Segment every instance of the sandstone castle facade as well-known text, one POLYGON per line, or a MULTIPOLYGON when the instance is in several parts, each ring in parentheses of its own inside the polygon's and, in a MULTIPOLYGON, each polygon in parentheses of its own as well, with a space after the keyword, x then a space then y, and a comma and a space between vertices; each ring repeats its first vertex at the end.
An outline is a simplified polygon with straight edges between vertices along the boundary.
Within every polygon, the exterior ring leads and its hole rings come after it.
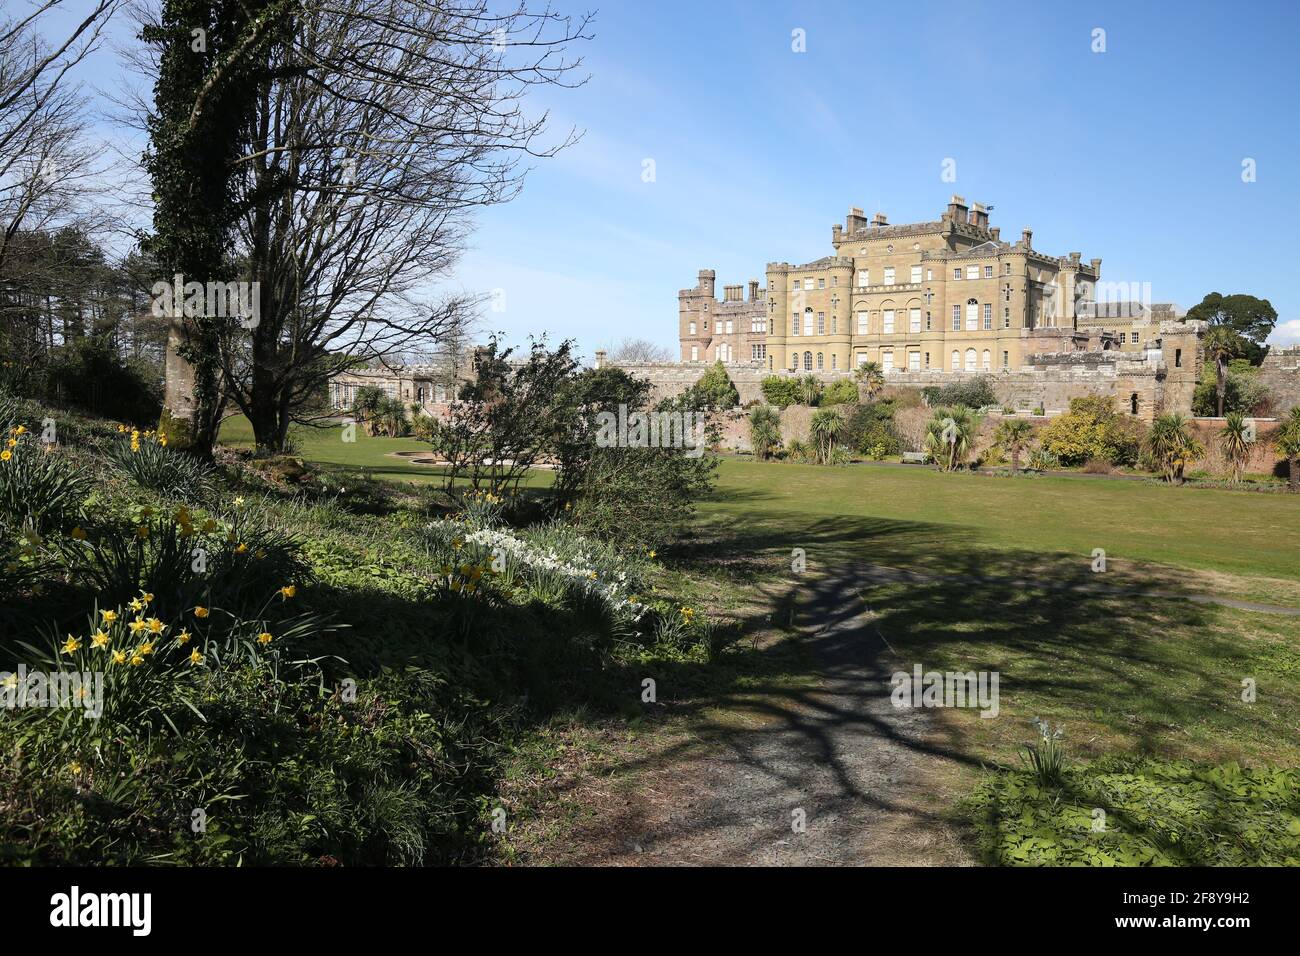
POLYGON ((715 298, 715 272, 702 269, 697 286, 678 292, 681 361, 760 365, 768 370, 846 372, 866 362, 877 362, 886 375, 901 371, 992 372, 1018 370, 1034 355, 1083 351, 1143 352, 1158 337, 1160 321, 1176 318, 1172 306, 1148 305, 1141 289, 1100 284, 1101 259, 1082 260, 1080 252, 1055 257, 1034 249, 1028 227, 1015 243, 1004 241, 984 206, 954 195, 939 220, 892 226, 880 212, 869 220, 857 208, 831 230, 832 255, 804 264, 768 263, 766 288, 750 280, 747 298, 739 285, 725 285, 722 300, 715 298))

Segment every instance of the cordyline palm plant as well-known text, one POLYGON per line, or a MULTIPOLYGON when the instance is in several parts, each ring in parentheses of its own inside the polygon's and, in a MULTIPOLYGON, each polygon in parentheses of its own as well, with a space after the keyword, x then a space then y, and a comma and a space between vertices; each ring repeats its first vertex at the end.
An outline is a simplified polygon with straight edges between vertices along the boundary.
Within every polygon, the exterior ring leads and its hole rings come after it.
POLYGON ((756 459, 766 461, 781 444, 780 418, 775 409, 767 405, 758 405, 751 412, 749 421, 751 445, 756 459))
POLYGON ((1300 406, 1292 409, 1287 418, 1284 419, 1274 437, 1274 445, 1277 452, 1287 460, 1289 472, 1288 485, 1291 492, 1300 492, 1300 406))
POLYGON ((1209 329, 1204 339, 1204 346, 1207 357, 1214 361, 1216 373, 1216 415, 1223 418, 1226 393, 1226 368, 1228 360, 1242 355, 1244 350, 1241 337, 1229 327, 1218 325, 1209 329))
POLYGON ((978 417, 967 406, 936 407, 933 418, 926 425, 925 448, 943 471, 952 471, 964 464, 972 449, 979 421, 978 417))
POLYGON ((1004 419, 999 425, 994 438, 996 445, 1007 451, 1010 456, 1012 474, 1017 473, 1020 469, 1020 455, 1028 445, 1032 437, 1033 431, 1031 424, 1026 421, 1014 419, 1004 419))
POLYGON ((1152 458, 1160 468, 1166 480, 1172 483, 1181 484, 1186 466, 1204 454, 1204 446, 1191 434, 1187 419, 1179 413, 1171 413, 1155 419, 1147 439, 1148 449, 1152 458))
POLYGON ((861 364, 856 370, 855 375, 860 387, 865 394, 865 399, 870 402, 874 397, 884 386, 884 378, 883 371, 879 363, 869 361, 861 364))
POLYGON ((353 416, 362 422, 367 434, 371 435, 375 434, 375 421, 387 399, 386 393, 381 389, 375 386, 364 386, 357 390, 352 409, 353 416))
POLYGON ((1254 440, 1254 432, 1252 424, 1239 412, 1229 412, 1226 417, 1225 425, 1219 432, 1220 449, 1230 468, 1231 480, 1235 483, 1240 482, 1249 458, 1251 445, 1254 440))
POLYGON ((843 427, 843 420, 834 408, 817 409, 811 419, 809 432, 815 446, 818 464, 826 464, 830 462, 835 443, 843 427))

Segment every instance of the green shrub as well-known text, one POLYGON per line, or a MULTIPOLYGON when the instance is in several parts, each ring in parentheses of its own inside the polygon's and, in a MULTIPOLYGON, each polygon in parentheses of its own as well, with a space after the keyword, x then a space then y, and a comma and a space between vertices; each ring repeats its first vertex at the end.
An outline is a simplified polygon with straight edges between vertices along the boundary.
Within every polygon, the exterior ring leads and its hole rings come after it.
POLYGON ((1027 470, 1035 472, 1043 472, 1057 470, 1060 466, 1060 461, 1054 454, 1041 448, 1032 451, 1027 462, 1027 470))
POLYGON ((1070 466, 1079 465, 1091 459, 1103 460, 1119 466, 1134 464, 1138 459, 1142 441, 1137 422, 1118 415, 1110 397, 1095 396, 1071 400, 1070 411, 1053 419, 1042 428, 1039 434, 1041 447, 1056 456, 1062 464, 1070 466))
POLYGON ((823 407, 841 404, 852 404, 858 402, 858 386, 852 379, 837 379, 825 388, 822 394, 820 403, 823 407))
POLYGON ((738 391, 729 376, 723 363, 719 360, 704 373, 688 392, 688 404, 697 408, 726 410, 733 408, 740 404, 738 391))
POLYGON ((123 361, 100 339, 87 338, 76 340, 60 349, 45 371, 44 397, 58 404, 70 405, 96 415, 144 426, 158 421, 162 407, 162 370, 141 361, 123 361))
MULTIPOLYGON (((1247 415, 1253 414, 1265 404, 1268 398, 1268 388, 1259 380, 1259 369, 1245 360, 1233 360, 1226 371, 1224 413, 1237 412, 1247 415)), ((1194 415, 1211 417, 1217 414, 1217 377, 1214 363, 1206 363, 1199 382, 1194 392, 1192 402, 1194 415)))
POLYGON ((896 456, 902 452, 902 444, 894 423, 894 415, 898 407, 893 400, 880 400, 856 406, 847 416, 841 439, 848 448, 877 460, 896 456))
POLYGON ((761 382, 761 390, 766 401, 770 404, 782 409, 790 405, 799 403, 800 393, 799 379, 793 376, 775 375, 770 375, 763 378, 761 382))
POLYGON ((750 445, 757 460, 765 460, 771 457, 781 448, 782 440, 780 416, 772 406, 759 405, 752 409, 749 416, 750 445))

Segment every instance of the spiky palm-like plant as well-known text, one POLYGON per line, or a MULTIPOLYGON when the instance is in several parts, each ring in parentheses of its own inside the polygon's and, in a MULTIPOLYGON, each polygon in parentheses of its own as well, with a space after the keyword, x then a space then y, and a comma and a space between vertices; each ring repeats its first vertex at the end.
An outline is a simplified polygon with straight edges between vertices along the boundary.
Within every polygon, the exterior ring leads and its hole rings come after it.
POLYGON ((1172 483, 1181 484, 1186 466, 1204 454, 1204 447, 1191 433, 1187 419, 1179 413, 1172 413, 1156 418, 1147 439, 1148 449, 1152 458, 1160 468, 1166 480, 1172 483))
POLYGON ((1004 419, 999 425, 994 438, 997 446, 1007 451, 1010 456, 1012 474, 1017 473, 1020 469, 1020 455, 1030 442, 1033 432, 1033 428, 1029 422, 1016 419, 1004 419))
POLYGON ((936 407, 933 417, 927 424, 925 443, 926 450, 944 471, 952 471, 964 464, 972 449, 979 421, 974 412, 965 406, 936 407))
POLYGON ((749 423, 751 445, 756 459, 763 460, 770 458, 773 452, 781 446, 780 415, 769 405, 758 405, 750 412, 749 423))
POLYGON ((1300 492, 1300 406, 1292 409, 1288 417, 1284 419, 1274 437, 1274 448, 1288 461, 1288 485, 1291 492, 1300 492))
POLYGON ((1250 453, 1250 447, 1254 440, 1253 427, 1242 413, 1233 411, 1227 414, 1225 424, 1218 434, 1220 449, 1230 468, 1231 480, 1236 483, 1241 481, 1250 453))
POLYGON ((1207 357, 1214 361, 1216 373, 1216 415, 1223 418, 1227 381, 1227 364, 1230 359, 1242 355, 1244 350, 1241 337, 1229 327, 1218 325, 1209 329, 1204 338, 1204 346, 1207 357))
POLYGON ((811 418, 809 433, 815 444, 818 463, 823 464, 829 463, 836 441, 843 427, 843 420, 834 408, 817 409, 811 418))
POLYGON ((855 375, 867 401, 871 401, 874 397, 884 386, 884 376, 883 371, 879 363, 868 361, 860 365, 856 370, 855 375))

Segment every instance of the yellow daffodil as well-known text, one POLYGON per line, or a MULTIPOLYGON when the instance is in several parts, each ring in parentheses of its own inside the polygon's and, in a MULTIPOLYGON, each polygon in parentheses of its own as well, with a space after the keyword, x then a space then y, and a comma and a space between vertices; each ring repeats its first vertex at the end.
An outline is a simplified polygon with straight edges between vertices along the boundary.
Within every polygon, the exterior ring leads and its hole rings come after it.
POLYGON ((63 653, 70 655, 78 650, 82 644, 72 635, 69 634, 63 645, 63 653))
POLYGON ((116 650, 112 652, 112 662, 115 664, 123 664, 127 660, 125 652, 120 650, 116 650))
POLYGON ((79 763, 74 761, 68 765, 68 769, 75 775, 82 773, 82 765, 79 763))
POLYGON ((258 644, 268 644, 273 640, 273 636, 268 632, 263 632, 258 635, 257 640, 258 644))
POLYGON ((235 549, 235 553, 239 554, 243 554, 247 552, 249 547, 244 543, 240 543, 235 549))
POLYGON ((200 619, 206 619, 210 613, 208 608, 200 606, 196 606, 193 612, 195 616, 200 619))
POLYGON ((93 635, 91 643, 93 647, 99 648, 107 645, 109 641, 109 637, 101 628, 93 635))
POLYGON ((70 535, 74 540, 86 540, 88 534, 79 525, 71 530, 70 535))
POLYGON ((136 653, 141 656, 147 656, 154 652, 154 646, 152 642, 146 642, 137 649, 136 653))
POLYGON ((191 665, 196 665, 202 663, 204 659, 203 655, 195 648, 190 655, 189 658, 191 665))
POLYGON ((113 610, 101 610, 100 613, 105 624, 112 624, 117 620, 118 614, 113 610))
POLYGON ((129 622, 128 626, 132 634, 136 634, 143 630, 147 626, 144 621, 138 620, 129 622))
POLYGON ((187 643, 191 640, 192 636, 186 629, 182 629, 176 636, 176 640, 179 645, 183 645, 187 643))
POLYGON ((149 529, 147 525, 139 525, 136 530, 137 537, 144 539, 148 538, 149 534, 149 529))
POLYGON ((143 611, 146 605, 144 601, 140 598, 135 598, 128 602, 128 607, 133 611, 138 612, 143 611))
POLYGON ((278 589, 281 596, 286 600, 294 598, 296 595, 296 585, 288 585, 278 589))
POLYGON ((12 452, 7 449, 0 453, 0 461, 9 462, 12 458, 12 452))
POLYGON ((162 632, 165 626, 161 620, 154 618, 148 618, 146 623, 151 634, 158 634, 162 632))
POLYGON ((130 660, 130 666, 141 666, 144 662, 144 658, 137 653, 132 656, 130 660))

